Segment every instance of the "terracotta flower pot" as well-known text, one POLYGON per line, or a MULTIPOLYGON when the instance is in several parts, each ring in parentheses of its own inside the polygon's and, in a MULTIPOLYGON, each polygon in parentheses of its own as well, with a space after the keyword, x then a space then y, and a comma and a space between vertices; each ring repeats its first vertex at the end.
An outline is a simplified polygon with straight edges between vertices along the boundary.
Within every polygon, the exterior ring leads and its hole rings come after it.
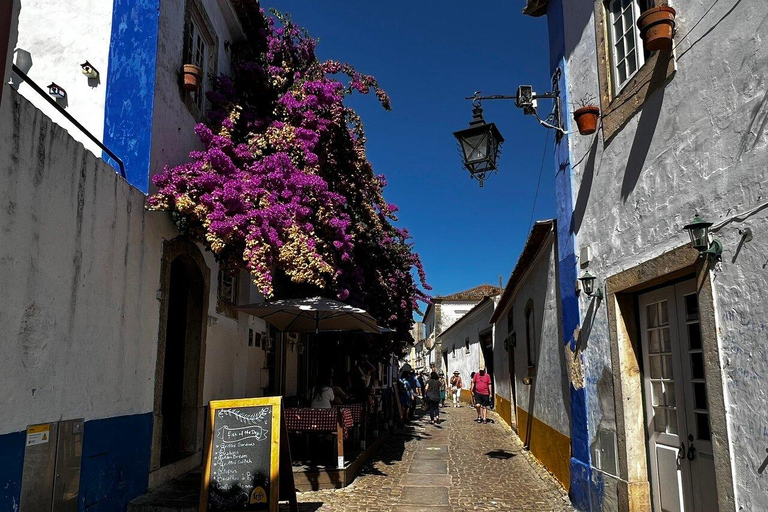
POLYGON ((185 64, 182 69, 183 81, 183 86, 185 90, 192 91, 198 91, 202 81, 202 70, 198 66, 191 64, 185 64))
POLYGON ((589 135, 595 133, 600 112, 599 108, 589 104, 588 106, 582 107, 576 110, 573 115, 578 127, 579 133, 582 135, 589 135))
POLYGON ((672 48, 676 12, 673 8, 666 5, 662 5, 650 9, 644 12, 638 19, 637 24, 643 38, 646 50, 650 51, 667 50, 672 48))

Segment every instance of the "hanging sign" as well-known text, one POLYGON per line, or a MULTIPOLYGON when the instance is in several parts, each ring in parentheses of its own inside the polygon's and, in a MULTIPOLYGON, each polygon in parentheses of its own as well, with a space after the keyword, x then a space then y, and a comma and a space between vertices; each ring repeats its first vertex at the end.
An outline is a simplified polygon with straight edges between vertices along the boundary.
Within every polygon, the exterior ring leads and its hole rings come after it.
POLYGON ((287 436, 281 412, 282 397, 210 401, 210 413, 209 432, 201 494, 200 512, 278 511, 278 499, 288 499, 295 511, 295 491, 287 436))

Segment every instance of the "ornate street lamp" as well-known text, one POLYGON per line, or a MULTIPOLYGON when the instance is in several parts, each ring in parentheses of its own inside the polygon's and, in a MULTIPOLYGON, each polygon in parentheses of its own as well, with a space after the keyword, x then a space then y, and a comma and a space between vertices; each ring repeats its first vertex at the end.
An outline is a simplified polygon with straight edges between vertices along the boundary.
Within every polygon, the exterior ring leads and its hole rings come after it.
POLYGON ((497 172, 497 161, 500 154, 500 148, 504 140, 495 123, 485 123, 482 114, 482 108, 479 102, 474 102, 473 117, 469 128, 455 132, 454 136, 458 140, 464 166, 470 173, 471 178, 478 179, 480 187, 482 187, 487 173, 492 171, 497 172))
POLYGON ((703 220, 697 213, 691 223, 687 224, 684 228, 689 234, 691 242, 691 246, 695 249, 699 251, 701 257, 712 258, 716 260, 720 259, 722 252, 722 245, 720 241, 716 239, 709 241, 709 235, 710 227, 714 224, 703 220))
POLYGON ((552 91, 541 94, 534 92, 532 86, 526 85, 521 85, 515 95, 483 95, 478 91, 473 96, 466 98, 472 100, 473 108, 473 118, 468 129, 453 132, 458 141, 464 166, 470 173, 472 179, 477 178, 481 188, 488 172, 497 172, 497 160, 500 153, 500 147, 504 140, 494 123, 487 123, 483 120, 481 102, 485 100, 515 100, 515 105, 522 110, 524 114, 534 116, 542 126, 556 131, 558 138, 566 133, 563 128, 560 112, 560 99, 559 82, 561 75, 559 67, 552 78, 552 91), (537 99, 553 99, 553 110, 542 120, 537 111, 537 99))

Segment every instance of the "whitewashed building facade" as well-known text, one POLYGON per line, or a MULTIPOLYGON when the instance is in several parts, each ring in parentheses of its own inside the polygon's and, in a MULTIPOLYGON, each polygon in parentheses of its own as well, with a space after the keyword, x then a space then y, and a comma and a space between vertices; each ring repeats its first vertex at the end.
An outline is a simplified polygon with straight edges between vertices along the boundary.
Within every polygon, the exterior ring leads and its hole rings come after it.
POLYGON ((671 50, 646 51, 637 24, 640 13, 661 3, 639 0, 527 0, 526 14, 548 17, 551 72, 559 78, 566 135, 558 139, 555 150, 558 211, 558 253, 564 343, 576 356, 571 375, 572 448, 570 497, 578 510, 732 511, 768 509, 768 433, 766 323, 768 316, 768 276, 765 271, 768 248, 768 206, 765 189, 768 176, 768 6, 765 2, 676 0, 668 3, 677 11, 671 50), (696 214, 713 223, 710 236, 722 244, 722 258, 699 255, 684 229, 696 214), (600 108, 601 122, 595 135, 580 136, 572 120, 572 105, 583 99, 600 108), (577 278, 587 271, 598 279, 592 297, 577 292, 577 278))
POLYGON ((278 339, 263 322, 233 310, 235 304, 262 301, 245 274, 231 279, 221 274, 211 253, 180 235, 168 214, 144 209, 149 178, 164 165, 181 163, 199 145, 192 128, 205 110, 179 88, 179 69, 186 56, 185 36, 202 27, 211 73, 228 69, 227 47, 245 36, 249 10, 259 6, 249 1, 170 0, 59 3, 14 0, 9 33, 0 33, 8 43, 7 64, 0 105, 0 281, 0 385, 4 389, 0 416, 0 510, 43 510, 36 496, 54 496, 39 490, 53 484, 53 468, 33 466, 40 456, 27 450, 43 451, 67 439, 81 458, 64 472, 70 504, 78 510, 121 511, 133 497, 201 465, 205 408, 209 400, 291 392, 298 378, 286 378, 285 367, 294 368, 297 352, 278 339), (43 89, 52 81, 68 91, 66 110, 124 160, 127 180, 120 177, 85 136, 9 69, 13 59, 43 89), (101 72, 95 82, 82 75, 80 65, 87 60, 101 72))
POLYGON ((444 369, 446 364, 444 351, 440 344, 440 334, 465 315, 484 298, 501 293, 501 288, 485 284, 470 289, 444 296, 436 296, 428 306, 423 317, 423 321, 425 328, 425 347, 427 351, 425 366, 427 368, 433 367, 439 370, 444 369))
POLYGON ((478 370, 481 366, 485 366, 492 379, 494 374, 493 341, 494 336, 493 329, 490 319, 498 299, 498 295, 483 298, 477 305, 441 333, 438 337, 446 364, 445 371, 446 379, 450 379, 455 371, 459 371, 462 381, 462 387, 461 398, 466 402, 471 402, 469 393, 471 382, 470 375, 478 370))

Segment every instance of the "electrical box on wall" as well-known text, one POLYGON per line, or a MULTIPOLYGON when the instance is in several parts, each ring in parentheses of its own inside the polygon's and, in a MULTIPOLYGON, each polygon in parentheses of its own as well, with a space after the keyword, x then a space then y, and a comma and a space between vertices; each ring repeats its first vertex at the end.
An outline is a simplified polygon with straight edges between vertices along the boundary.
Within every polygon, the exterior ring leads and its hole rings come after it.
POLYGON ((592 256, 592 252, 590 246, 585 246, 580 249, 579 263, 582 269, 588 266, 590 262, 592 256))
POLYGON ((84 425, 83 418, 28 426, 26 434, 26 443, 23 467, 20 505, 19 512, 51 511, 56 512, 77 512, 84 425))

